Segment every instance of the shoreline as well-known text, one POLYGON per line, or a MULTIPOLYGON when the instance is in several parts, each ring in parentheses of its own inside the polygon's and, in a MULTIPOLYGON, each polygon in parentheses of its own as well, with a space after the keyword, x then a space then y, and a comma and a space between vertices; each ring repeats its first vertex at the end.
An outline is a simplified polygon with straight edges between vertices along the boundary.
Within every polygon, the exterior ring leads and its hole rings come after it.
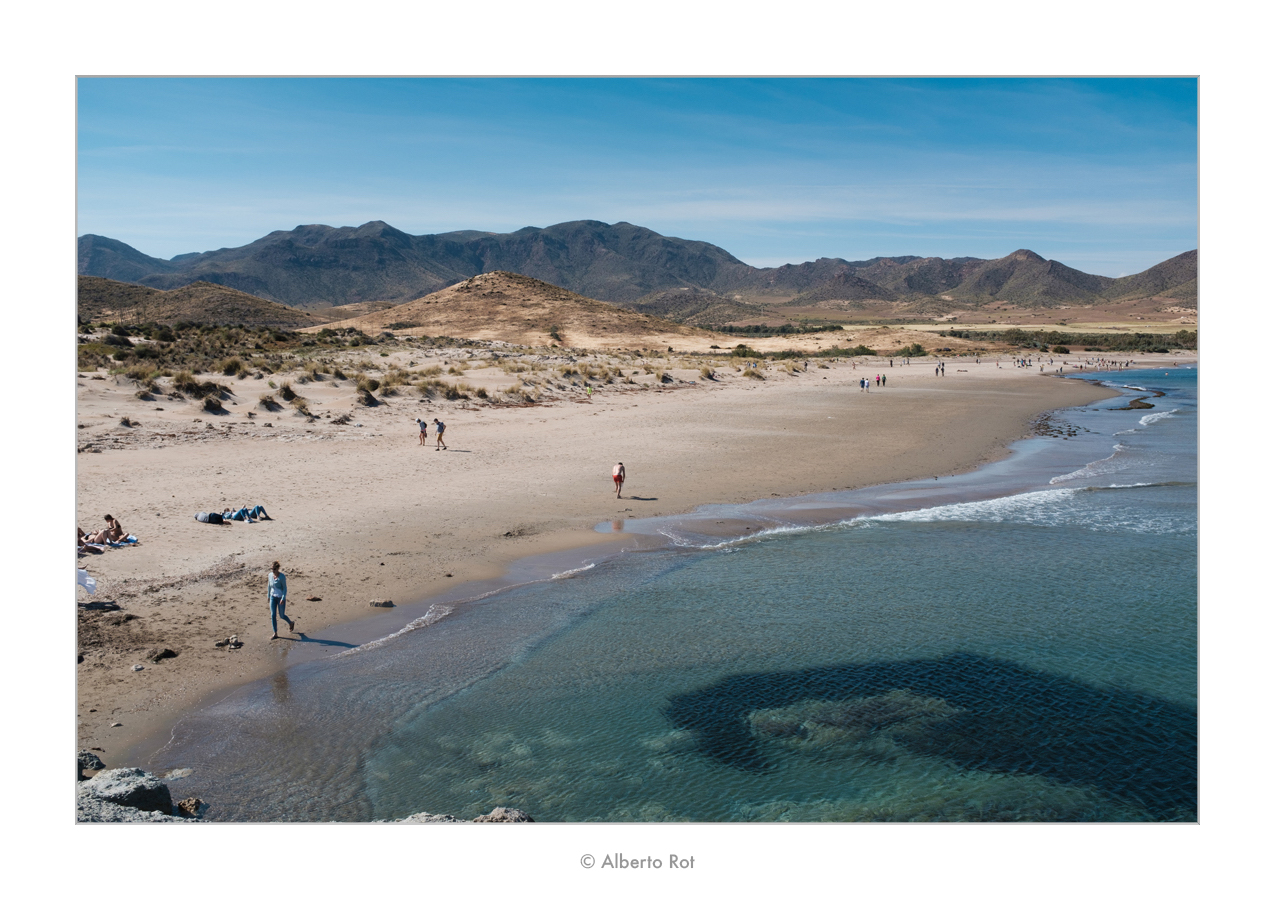
MULTIPOLYGON (((388 628, 389 622, 416 608, 422 609, 439 597, 467 591, 472 596, 472 587, 480 582, 498 582, 509 579, 509 573, 530 560, 554 554, 567 553, 582 556, 581 551, 611 543, 619 535, 600 533, 594 527, 622 513, 626 519, 664 517, 686 514, 705 505, 745 503, 765 498, 765 494, 793 498, 824 492, 858 488, 973 470, 995 459, 1004 458, 1010 443, 1024 437, 1032 421, 1053 410, 1075 406, 1112 394, 1109 390, 1070 379, 1038 379, 1035 373, 1013 373, 1014 392, 990 391, 996 397, 1013 396, 1011 419, 1018 424, 1006 432, 1005 409, 998 409, 999 431, 989 435, 985 427, 975 436, 965 435, 959 446, 944 448, 944 452, 915 455, 906 453, 907 448, 898 448, 904 459, 893 456, 883 464, 864 466, 864 471, 850 475, 840 471, 820 471, 816 454, 811 454, 809 446, 798 458, 788 458, 789 468, 782 473, 773 467, 753 467, 751 472, 758 480, 751 492, 717 492, 702 479, 675 504, 639 496, 620 501, 628 505, 607 511, 604 504, 594 502, 587 511, 574 508, 562 510, 570 515, 529 528, 514 527, 514 534, 494 532, 488 528, 483 538, 464 548, 468 553, 457 552, 473 533, 454 535, 449 548, 453 553, 446 568, 455 579, 435 578, 425 583, 411 576, 394 578, 396 573, 378 573, 389 576, 390 585, 382 578, 376 587, 380 595, 391 595, 398 607, 391 616, 358 603, 333 604, 331 613, 323 617, 308 615, 307 621, 321 620, 309 630, 319 632, 340 625, 344 631, 358 622, 383 636, 396 629, 388 628), (637 505, 653 501, 668 509, 644 509, 637 505)), ((148 671, 163 675, 170 683, 168 692, 151 690, 129 709, 125 728, 110 732, 104 720, 124 718, 122 704, 106 710, 100 700, 94 708, 97 722, 85 721, 89 704, 94 702, 82 681, 77 679, 81 704, 79 744, 104 747, 103 754, 117 759, 134 758, 141 748, 155 745, 157 735, 163 735, 181 717, 245 685, 303 661, 298 653, 268 653, 275 649, 262 640, 262 614, 250 605, 252 622, 244 638, 255 649, 268 651, 249 655, 240 650, 233 666, 207 667, 195 678, 183 677, 175 670, 187 655, 195 655, 199 649, 183 650, 179 659, 148 667, 148 671), (126 735, 128 742, 117 742, 126 735)), ((256 574, 254 560, 238 561, 234 557, 248 555, 242 551, 228 555, 223 562, 229 564, 225 573, 186 572, 175 576, 164 574, 154 581, 187 579, 180 596, 183 604, 189 607, 198 605, 202 593, 205 605, 219 599, 223 591, 236 599, 245 594, 244 585, 226 585, 228 580, 251 578, 256 574)), ((790 384, 766 385, 772 389, 779 388, 773 403, 757 402, 768 398, 740 398, 740 389, 715 387, 703 392, 664 392, 663 396, 641 395, 645 406, 655 406, 664 421, 676 418, 668 403, 684 406, 683 398, 690 394, 703 405, 703 399, 713 397, 708 406, 716 405, 724 392, 728 401, 747 400, 746 408, 774 412, 792 398, 784 395, 802 391, 802 386, 790 384)), ((555 418, 554 429, 576 433, 559 436, 577 441, 591 435, 586 418, 591 412, 568 404, 564 407, 501 411, 501 416, 508 417, 509 413, 528 413, 543 418, 555 418)), ((822 396, 823 404, 855 399, 858 395, 850 385, 850 374, 856 368, 847 364, 831 369, 836 383, 823 386, 841 389, 822 396)), ((382 543, 379 554, 374 551, 352 574, 361 574, 363 582, 388 562, 398 571, 406 568, 389 557, 406 554, 382 543)), ((293 569, 299 576, 294 581, 290 611, 296 617, 299 609, 308 614, 314 608, 299 601, 308 589, 305 583, 310 577, 304 565, 293 569)), ((935 386, 943 400, 951 404, 947 411, 948 420, 960 419, 956 405, 968 413, 969 397, 962 399, 953 385, 941 384, 935 386)), ((154 584, 137 584, 141 579, 129 579, 133 600, 148 591, 157 592, 154 584)), ((249 526, 238 524, 224 528, 238 529, 237 536, 247 537, 255 529, 269 529, 274 523, 249 526)), ((682 410, 683 416, 674 423, 689 428, 695 426, 695 412, 682 410)), ((870 427, 864 441, 884 441, 892 435, 870 427)), ((518 512, 528 512, 513 502, 513 508, 498 509, 505 519, 515 519, 518 512)), ((363 543, 375 546, 377 540, 392 538, 383 527, 363 543)), ((612 400, 621 403, 637 398, 628 395, 612 398, 602 395, 592 405, 601 407, 600 401, 612 400)), ((360 550, 368 554, 368 548, 347 547, 343 548, 348 563, 360 550)), ((272 547, 255 555, 259 558, 285 553, 272 547)), ((103 689, 124 679, 118 678, 98 687, 100 697, 103 689)), ((332 545, 321 542, 314 550, 330 550, 332 545)), ((112 551, 116 554, 138 553, 138 549, 112 551)), ((886 396, 898 388, 891 387, 880 393, 886 396)), ((303 658, 317 658, 323 654, 308 653, 303 658)), ((490 511, 483 519, 486 526, 492 517, 490 511)), ((352 575, 341 583, 348 589, 352 575)), ((917 429, 906 429, 915 440, 917 429)), ((133 604, 124 603, 125 610, 134 609, 133 604)), ((220 655, 220 661, 229 661, 228 655, 220 655)), ((794 447, 791 438, 783 446, 794 447)), ((904 371, 894 370, 898 374, 916 374, 904 371)), ((804 423, 809 426, 811 417, 807 415, 804 423)), ((743 389, 753 394, 752 385, 743 389)), ((402 439, 395 439, 395 445, 402 445, 402 439)), ((513 422, 516 430, 523 422, 513 422)), ((960 392, 969 393, 965 385, 960 392)))

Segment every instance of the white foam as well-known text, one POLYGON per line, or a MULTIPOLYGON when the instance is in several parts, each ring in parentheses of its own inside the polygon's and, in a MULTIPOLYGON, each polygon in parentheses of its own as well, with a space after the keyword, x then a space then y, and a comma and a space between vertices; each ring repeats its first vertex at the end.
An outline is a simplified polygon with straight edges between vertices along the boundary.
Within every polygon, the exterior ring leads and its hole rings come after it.
POLYGON ((871 517, 870 521, 885 522, 935 522, 952 521, 975 522, 1025 522, 1031 524, 1043 523, 1043 518, 1053 519, 1052 512, 1059 503, 1067 500, 1078 492, 1079 488, 1059 488, 984 500, 952 504, 905 512, 883 514, 871 517), (1052 514, 1044 517, 1040 514, 1048 510, 1052 514))
POLYGON ((594 568, 596 563, 590 563, 586 565, 578 568, 568 570, 558 573, 552 575, 550 580, 557 580, 569 578, 594 568))
POLYGON ((395 632, 377 639, 338 653, 335 658, 345 657, 362 651, 377 648, 400 636, 435 624, 453 612, 455 607, 451 605, 431 605, 424 616, 419 617, 395 632))
MULTIPOLYGON (((981 501, 975 501, 900 513, 881 514, 870 521, 923 523, 931 522, 1007 523, 1048 527, 1077 527, 1100 532, 1129 532, 1149 534, 1192 533, 1194 524, 1167 516, 1147 515, 1143 512, 1097 507, 1090 503, 1077 503, 1078 499, 1093 488, 1075 487, 1038 491, 981 501)), ((1121 489, 1148 485, 1112 485, 1121 489)))
POLYGON ((1113 453, 1108 457, 1091 462, 1084 467, 1069 473, 1052 478, 1049 484, 1059 484, 1078 479, 1096 477, 1113 474, 1124 469, 1124 465, 1117 461, 1117 457, 1124 451, 1128 449, 1123 443, 1116 443, 1113 448, 1113 453))
POLYGON ((864 522, 862 517, 816 525, 780 525, 761 529, 742 535, 713 542, 697 543, 686 536, 663 530, 658 532, 664 536, 675 546, 681 548, 703 550, 730 550, 746 544, 783 535, 794 535, 824 532, 839 529, 864 522))
POLYGON ((1179 411, 1177 408, 1168 411, 1150 414, 1144 416, 1139 420, 1139 424, 1145 427, 1153 423, 1172 416, 1179 411))

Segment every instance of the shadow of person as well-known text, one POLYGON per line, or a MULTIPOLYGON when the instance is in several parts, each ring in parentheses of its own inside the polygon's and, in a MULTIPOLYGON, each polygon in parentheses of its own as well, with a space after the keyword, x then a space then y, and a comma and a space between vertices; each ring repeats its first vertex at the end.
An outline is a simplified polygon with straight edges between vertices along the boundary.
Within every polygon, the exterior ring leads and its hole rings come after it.
POLYGON ((1097 687, 1005 661, 959 652, 939 659, 831 666, 730 676, 704 688, 671 697, 664 713, 673 725, 695 734, 698 751, 722 765, 760 773, 776 768, 776 750, 765 744, 766 725, 799 742, 805 725, 800 718, 814 700, 841 702, 822 713, 835 726, 839 720, 848 741, 883 733, 913 753, 945 759, 965 769, 1041 776, 1063 783, 1089 786, 1111 796, 1138 804, 1159 819, 1195 820, 1197 808, 1197 709, 1131 690, 1097 687), (796 707, 792 722, 758 717, 755 713, 796 707), (934 716, 935 701, 941 701, 945 713, 934 716), (913 727, 898 727, 911 720, 913 727))
POLYGON ((321 646, 339 647, 348 649, 358 646, 358 644, 342 641, 327 639, 319 639, 311 637, 303 632, 297 632, 294 639, 307 644, 313 644, 321 646))

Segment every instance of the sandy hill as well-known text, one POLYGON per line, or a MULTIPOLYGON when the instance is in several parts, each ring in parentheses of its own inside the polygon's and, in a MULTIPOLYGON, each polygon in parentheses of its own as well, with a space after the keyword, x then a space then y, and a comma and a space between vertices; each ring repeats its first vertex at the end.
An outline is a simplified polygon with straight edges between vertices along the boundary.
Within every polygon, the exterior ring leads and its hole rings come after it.
POLYGON ((586 297, 528 276, 501 271, 476 275, 463 282, 387 310, 334 323, 372 333, 390 329, 397 333, 503 341, 514 344, 542 347, 553 340, 551 333, 556 331, 563 345, 581 347, 656 347, 710 337, 706 332, 586 297))
POLYGON ((394 305, 383 302, 363 303, 308 312, 220 285, 200 281, 169 291, 92 276, 80 276, 78 280, 77 313, 85 321, 133 323, 150 322, 171 324, 183 320, 200 324, 265 326, 299 328, 390 308, 394 305))

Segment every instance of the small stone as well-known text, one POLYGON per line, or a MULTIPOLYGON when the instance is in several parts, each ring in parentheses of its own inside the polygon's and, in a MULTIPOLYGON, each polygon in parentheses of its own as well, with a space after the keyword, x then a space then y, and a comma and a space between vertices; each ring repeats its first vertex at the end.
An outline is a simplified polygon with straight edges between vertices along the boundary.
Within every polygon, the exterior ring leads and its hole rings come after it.
POLYGON ((160 660, 174 658, 178 655, 177 651, 167 648, 149 650, 145 657, 150 661, 158 663, 160 660))
POLYGON ((176 805, 177 814, 185 818, 197 818, 202 804, 202 799, 191 797, 179 801, 176 805))
POLYGON ((396 605, 391 600, 370 600, 369 605, 373 607, 384 608, 391 608, 396 605))
POLYGON ((122 727, 122 723, 118 722, 114 722, 108 727, 122 727))
POLYGON ((136 664, 132 667, 132 671, 136 672, 144 670, 144 666, 140 664, 136 664))

